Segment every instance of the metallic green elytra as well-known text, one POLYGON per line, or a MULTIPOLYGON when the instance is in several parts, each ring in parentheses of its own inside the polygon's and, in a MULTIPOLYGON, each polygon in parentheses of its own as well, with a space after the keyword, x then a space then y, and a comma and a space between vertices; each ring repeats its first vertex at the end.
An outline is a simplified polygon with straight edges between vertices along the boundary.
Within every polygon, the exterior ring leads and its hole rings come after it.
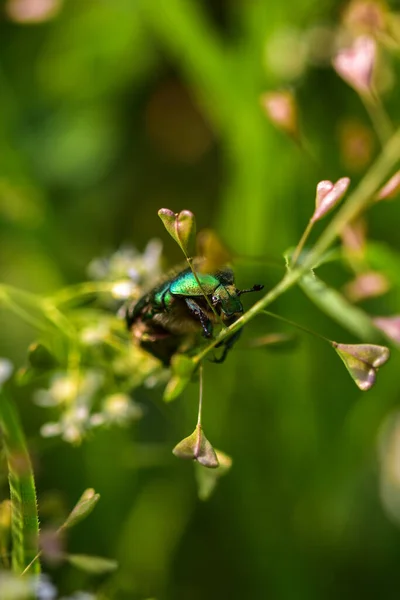
MULTIPOLYGON (((238 290, 235 285, 233 271, 227 267, 212 274, 206 274, 196 271, 197 279, 189 267, 169 277, 137 301, 128 306, 126 312, 127 327, 132 333, 134 341, 167 365, 175 352, 189 352, 198 346, 198 335, 201 331, 204 337, 211 338, 213 334, 213 329, 218 320, 206 300, 205 295, 219 317, 227 326, 242 316, 243 307, 239 297, 244 293, 261 290, 263 285, 254 285, 250 290, 238 290)), ((240 335, 240 330, 225 341, 222 356, 215 362, 223 362, 227 353, 240 335)))

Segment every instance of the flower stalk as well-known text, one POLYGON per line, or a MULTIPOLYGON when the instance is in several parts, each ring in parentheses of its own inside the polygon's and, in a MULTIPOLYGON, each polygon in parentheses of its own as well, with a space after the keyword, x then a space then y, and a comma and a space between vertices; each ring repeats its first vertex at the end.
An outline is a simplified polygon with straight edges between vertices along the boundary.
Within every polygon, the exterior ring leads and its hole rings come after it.
POLYGON ((192 360, 198 365, 212 350, 218 344, 226 339, 245 325, 300 280, 305 273, 314 267, 322 256, 330 247, 346 226, 359 216, 362 211, 369 205, 377 192, 400 162, 400 127, 387 143, 377 159, 358 186, 349 196, 347 200, 332 219, 302 263, 287 272, 280 282, 259 300, 243 315, 226 329, 220 332, 219 336, 196 354, 192 360))

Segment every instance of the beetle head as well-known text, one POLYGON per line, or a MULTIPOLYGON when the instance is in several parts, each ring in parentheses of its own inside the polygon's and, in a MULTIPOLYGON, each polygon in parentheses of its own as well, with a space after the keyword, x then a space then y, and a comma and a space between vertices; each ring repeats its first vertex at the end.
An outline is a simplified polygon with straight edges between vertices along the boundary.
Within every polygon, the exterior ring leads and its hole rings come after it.
POLYGON ((215 307, 220 309, 223 314, 227 317, 231 317, 236 314, 243 312, 243 307, 240 300, 236 289, 234 285, 220 285, 215 291, 212 297, 212 302, 215 307))

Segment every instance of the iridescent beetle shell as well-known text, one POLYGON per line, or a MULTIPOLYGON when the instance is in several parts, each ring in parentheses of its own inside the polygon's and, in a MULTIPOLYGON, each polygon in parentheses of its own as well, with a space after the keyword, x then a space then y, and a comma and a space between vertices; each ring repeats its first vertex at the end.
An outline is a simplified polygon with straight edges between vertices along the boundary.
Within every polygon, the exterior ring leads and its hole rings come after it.
MULTIPOLYGON (((264 286, 256 285, 250 290, 238 290, 235 285, 233 271, 228 267, 207 275, 196 271, 197 279, 189 267, 169 277, 126 309, 126 321, 136 343, 162 361, 165 365, 169 365, 172 356, 177 352, 186 352, 196 347, 199 333, 202 332, 204 337, 212 338, 214 325, 218 322, 215 313, 227 326, 239 318, 243 311, 240 295, 247 292, 260 290, 264 286), (215 314, 211 309, 204 294, 214 309, 215 314)), ((227 353, 240 335, 240 330, 225 341, 222 356, 215 362, 223 362, 227 353)))

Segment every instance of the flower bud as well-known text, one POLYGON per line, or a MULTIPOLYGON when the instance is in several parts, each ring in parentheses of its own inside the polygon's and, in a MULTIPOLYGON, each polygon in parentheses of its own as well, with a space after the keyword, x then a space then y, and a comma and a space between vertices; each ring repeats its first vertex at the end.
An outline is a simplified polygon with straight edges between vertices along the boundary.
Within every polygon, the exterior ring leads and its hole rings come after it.
POLYGON ((350 179, 347 177, 343 177, 334 184, 331 181, 327 180, 320 181, 317 185, 315 203, 316 207, 313 215, 310 222, 314 223, 322 218, 336 206, 345 194, 350 184, 350 179))
POLYGON ((353 280, 346 284, 344 288, 345 295, 353 302, 358 302, 365 299, 380 296, 386 293, 390 288, 389 282, 385 275, 374 271, 370 271, 360 274, 353 280))
POLYGON ((370 344, 344 344, 332 342, 333 347, 344 363, 351 376, 360 390, 367 391, 374 385, 376 377, 376 373, 379 367, 386 363, 390 356, 390 352, 388 347, 370 344))
POLYGON ((261 104, 267 117, 277 128, 294 137, 298 137, 298 122, 297 107, 294 96, 288 91, 283 91, 281 92, 270 92, 264 93, 261 97, 261 104))
POLYGON ((375 326, 379 329, 388 337, 392 339, 395 343, 400 344, 400 315, 395 315, 390 317, 377 317, 373 318, 373 322, 375 326))
POLYGON ((376 43, 373 38, 366 36, 357 37, 351 47, 340 50, 333 60, 333 66, 337 73, 341 77, 352 87, 358 92, 363 94, 371 92, 371 86, 372 78, 376 57, 376 43))
POLYGON ((376 200, 389 200, 395 198, 400 192, 400 170, 398 170, 388 181, 381 189, 378 193, 376 200))

